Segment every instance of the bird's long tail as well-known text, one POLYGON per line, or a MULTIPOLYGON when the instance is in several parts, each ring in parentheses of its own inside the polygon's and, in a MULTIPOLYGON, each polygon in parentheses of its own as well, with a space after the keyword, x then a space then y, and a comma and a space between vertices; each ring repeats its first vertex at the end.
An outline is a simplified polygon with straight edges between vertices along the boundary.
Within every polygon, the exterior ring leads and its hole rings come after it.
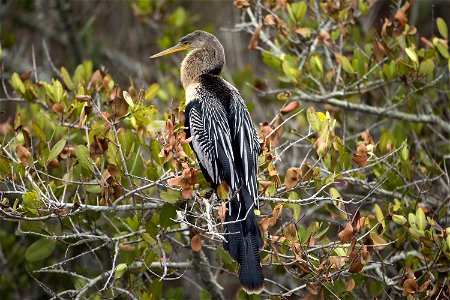
POLYGON ((242 287, 247 293, 260 293, 264 286, 264 276, 262 270, 259 251, 263 246, 263 242, 253 209, 253 199, 245 188, 240 190, 238 199, 232 199, 230 209, 226 214, 226 222, 232 222, 226 225, 226 236, 227 242, 224 242, 224 248, 228 250, 233 259, 237 260, 240 266, 239 276, 242 287))

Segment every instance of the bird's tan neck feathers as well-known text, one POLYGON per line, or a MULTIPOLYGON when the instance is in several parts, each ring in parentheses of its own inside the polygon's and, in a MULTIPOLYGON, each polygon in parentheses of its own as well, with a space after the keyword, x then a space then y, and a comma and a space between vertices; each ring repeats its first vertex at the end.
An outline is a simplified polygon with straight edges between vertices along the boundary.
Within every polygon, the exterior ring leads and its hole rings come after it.
POLYGON ((182 62, 181 67, 181 81, 184 88, 186 90, 188 86, 192 84, 197 82, 200 75, 207 73, 212 73, 218 75, 222 70, 225 60, 224 50, 221 44, 218 41, 217 44, 210 48, 205 48, 195 49, 186 56, 182 62))

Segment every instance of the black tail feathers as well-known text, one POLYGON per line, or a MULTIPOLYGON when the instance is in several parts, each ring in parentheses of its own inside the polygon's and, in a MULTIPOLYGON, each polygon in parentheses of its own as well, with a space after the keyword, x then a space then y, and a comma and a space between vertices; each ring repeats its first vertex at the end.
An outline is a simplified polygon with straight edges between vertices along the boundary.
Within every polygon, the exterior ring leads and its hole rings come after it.
POLYGON ((240 192, 240 201, 234 198, 231 202, 231 208, 226 215, 226 222, 233 222, 226 225, 227 233, 226 237, 227 241, 224 245, 224 249, 228 250, 233 259, 237 260, 240 266, 239 276, 242 287, 247 293, 260 293, 264 286, 264 277, 260 261, 259 249, 263 247, 263 242, 258 225, 255 218, 253 210, 253 200, 245 190, 240 192), (241 206, 239 210, 239 203, 241 206))

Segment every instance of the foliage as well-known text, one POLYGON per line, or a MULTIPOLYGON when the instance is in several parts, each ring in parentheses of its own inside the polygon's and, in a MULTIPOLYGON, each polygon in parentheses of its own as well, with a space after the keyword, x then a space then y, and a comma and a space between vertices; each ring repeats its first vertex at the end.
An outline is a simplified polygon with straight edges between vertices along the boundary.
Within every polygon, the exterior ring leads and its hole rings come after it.
MULTIPOLYGON (((258 50, 270 71, 266 83, 254 88, 263 103, 271 102, 275 112, 273 119, 260 125, 262 152, 259 158, 260 226, 266 242, 261 254, 267 282, 262 298, 367 298, 406 297, 412 299, 432 298, 449 295, 448 272, 450 254, 449 193, 449 160, 448 29, 442 18, 435 20, 438 36, 420 38, 416 28, 407 22, 412 3, 407 1, 393 9, 393 17, 384 19, 380 31, 363 32, 359 23, 370 9, 371 1, 304 1, 298 2, 237 0, 233 4, 242 12, 245 23, 238 27, 252 33, 248 48, 258 50)), ((195 292, 172 285, 170 281, 190 282, 185 270, 193 269, 202 286, 196 293, 202 299, 222 297, 216 283, 226 284, 224 279, 210 276, 216 268, 235 276, 238 266, 221 246, 228 187, 221 185, 214 196, 202 175, 184 132, 183 91, 173 82, 152 83, 147 89, 138 89, 131 79, 128 87, 116 85, 112 74, 94 68, 88 59, 71 72, 61 66, 59 76, 49 81, 36 81, 28 74, 11 74, 9 84, 15 93, 9 99, 23 99, 13 122, 1 124, 0 176, 2 185, 0 212, 4 222, 15 222, 15 233, 0 229, 1 249, 19 249, 6 254, 13 274, 27 273, 52 297, 81 299, 125 297, 143 299, 181 299, 195 292), (168 110, 169 93, 175 99, 168 110)), ((176 10, 168 18, 172 31, 183 26, 184 10, 176 10)), ((143 21, 153 11, 140 1, 129 5, 143 21)), ((1 274, 1 290, 9 291, 15 283, 1 274)), ((168 33, 158 41, 163 48, 177 41, 168 33)), ((265 110, 264 105, 254 105, 253 115, 265 110)), ((173 75, 174 69, 165 64, 157 66, 173 75)), ((242 300, 248 297, 242 290, 235 295, 242 300)), ((17 280, 26 281, 28 277, 21 274, 17 280)))

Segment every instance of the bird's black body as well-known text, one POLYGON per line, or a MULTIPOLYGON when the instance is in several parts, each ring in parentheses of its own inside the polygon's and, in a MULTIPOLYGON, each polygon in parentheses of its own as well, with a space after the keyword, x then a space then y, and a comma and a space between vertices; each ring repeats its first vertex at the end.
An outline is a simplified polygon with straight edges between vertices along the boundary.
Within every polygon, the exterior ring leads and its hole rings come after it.
POLYGON ((260 262, 259 249, 264 245, 254 213, 254 207, 258 205, 257 176, 258 157, 260 149, 258 138, 256 131, 246 106, 238 91, 230 84, 219 76, 225 63, 225 56, 223 47, 214 35, 201 31, 196 31, 180 39, 177 45, 152 56, 156 57, 187 49, 193 50, 184 59, 181 65, 181 81, 186 92, 185 124, 187 137, 192 137, 191 146, 198 159, 200 167, 206 179, 215 189, 224 181, 231 189, 231 195, 225 220, 225 238, 224 247, 240 265, 240 272, 239 276, 242 287, 249 293, 258 293, 263 289, 264 277, 260 262))
POLYGON ((259 228, 254 215, 253 209, 257 201, 256 177, 257 165, 257 157, 259 153, 259 145, 257 136, 246 107, 237 91, 219 76, 211 74, 204 74, 200 76, 199 85, 196 89, 196 99, 189 101, 185 111, 185 124, 188 137, 193 136, 191 145, 198 158, 201 169, 205 177, 215 189, 223 180, 230 186, 233 197, 230 202, 226 216, 226 241, 223 246, 240 265, 240 282, 247 291, 257 291, 263 286, 264 278, 261 268, 259 250, 263 245, 259 228), (208 156, 208 149, 212 150, 208 156), (217 169, 213 166, 215 162, 217 169))

